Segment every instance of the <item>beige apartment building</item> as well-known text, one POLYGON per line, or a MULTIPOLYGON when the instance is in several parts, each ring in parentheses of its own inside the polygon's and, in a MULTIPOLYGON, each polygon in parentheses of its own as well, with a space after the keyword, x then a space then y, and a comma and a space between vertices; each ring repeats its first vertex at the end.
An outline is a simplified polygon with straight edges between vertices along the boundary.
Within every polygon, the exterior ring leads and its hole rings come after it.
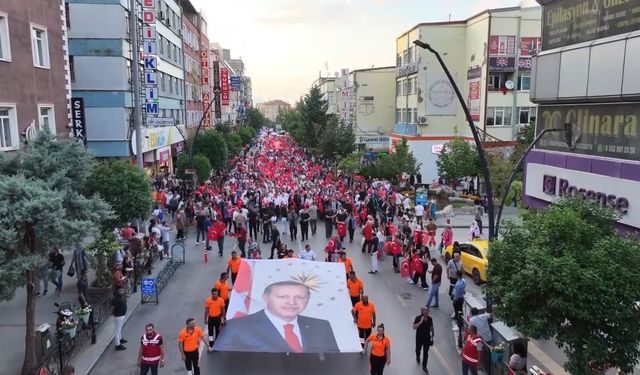
POLYGON ((265 102, 257 104, 257 109, 268 119, 273 122, 275 122, 280 112, 284 110, 290 110, 292 105, 282 100, 272 100, 265 102))
POLYGON ((511 141, 517 138, 525 125, 536 120, 537 106, 529 100, 531 58, 539 52, 541 29, 541 7, 512 7, 486 10, 465 20, 418 24, 397 38, 396 44, 396 106, 392 142, 396 142, 402 137, 406 137, 415 156, 421 164, 420 171, 424 182, 428 183, 437 178, 436 161, 443 145, 457 135, 473 139, 461 106, 442 68, 433 54, 414 45, 413 40, 420 40, 431 45, 442 57, 467 103, 476 126, 482 130, 482 137, 487 141, 511 141))

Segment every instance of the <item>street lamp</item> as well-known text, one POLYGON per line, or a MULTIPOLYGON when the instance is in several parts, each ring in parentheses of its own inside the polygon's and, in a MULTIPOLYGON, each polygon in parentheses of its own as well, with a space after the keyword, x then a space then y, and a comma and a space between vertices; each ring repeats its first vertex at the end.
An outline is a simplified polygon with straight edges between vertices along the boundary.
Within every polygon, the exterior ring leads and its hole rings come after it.
POLYGON ((216 87, 213 91, 213 95, 210 101, 205 109, 197 127, 190 145, 189 154, 189 166, 193 171, 193 185, 195 188, 197 179, 196 178, 196 174, 194 166, 194 156, 195 142, 204 122, 206 115, 210 110, 211 107, 220 93, 221 89, 216 87))
POLYGON ((494 231, 494 210, 493 193, 487 161, 477 129, 471 116, 471 114, 460 91, 455 82, 446 65, 437 51, 433 49, 430 45, 419 40, 414 40, 413 43, 417 46, 427 50, 435 55, 445 73, 453 88, 463 109, 474 139, 479 155, 479 159, 482 175, 485 182, 485 186, 487 199, 488 228, 489 232, 489 240, 493 239, 497 235, 494 231))
MULTIPOLYGON (((503 209, 506 202, 506 197, 509 191, 511 185, 519 169, 529 153, 542 137, 549 132, 564 132, 568 134, 567 132, 571 132, 572 127, 571 124, 565 124, 563 128, 550 128, 544 129, 537 135, 518 160, 514 166, 513 170, 505 184, 505 185, 502 191, 500 203, 498 207, 495 225, 495 237, 497 237, 499 230, 500 221, 503 209)), ((566 141, 567 145, 571 148, 571 140, 569 137, 566 141)))

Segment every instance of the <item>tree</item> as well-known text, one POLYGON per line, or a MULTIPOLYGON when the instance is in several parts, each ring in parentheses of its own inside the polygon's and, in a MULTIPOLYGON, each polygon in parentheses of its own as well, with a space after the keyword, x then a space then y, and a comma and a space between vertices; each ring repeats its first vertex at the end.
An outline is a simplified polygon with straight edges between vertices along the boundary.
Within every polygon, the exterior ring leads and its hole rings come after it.
POLYGON ((279 113, 277 121, 282 127, 286 131, 287 131, 298 144, 304 147, 307 147, 305 136, 305 130, 302 115, 298 110, 295 109, 291 110, 283 110, 279 113))
POLYGON ((202 154, 208 159, 213 169, 218 170, 225 169, 229 153, 228 148, 222 133, 212 130, 207 130, 199 134, 194 143, 194 154, 202 154))
POLYGON ((124 161, 110 161, 96 164, 85 186, 86 193, 90 195, 97 194, 110 205, 114 213, 113 219, 102 223, 110 229, 120 225, 125 224, 133 218, 144 218, 152 210, 154 203, 150 180, 145 173, 128 162, 124 161))
POLYGON ((318 149, 321 155, 332 161, 350 154, 355 150, 355 136, 352 125, 345 124, 344 122, 340 122, 336 116, 332 116, 329 121, 324 130, 319 137, 319 145, 318 149))
POLYGON ((640 285, 637 281, 637 271, 640 267, 640 245, 636 239, 621 237, 616 233, 615 222, 621 215, 579 197, 561 201, 544 211, 532 214, 522 223, 508 222, 502 229, 502 237, 492 242, 489 261, 487 294, 494 303, 494 311, 506 323, 527 336, 535 338, 553 338, 565 350, 568 360, 564 367, 573 375, 601 375, 607 367, 619 367, 625 372, 630 372, 640 356, 640 310, 637 305, 640 292, 640 285))
POLYGON ((504 159, 500 153, 491 153, 487 155, 487 161, 492 185, 495 192, 493 197, 497 199, 501 198, 503 190, 507 182, 507 181, 513 170, 514 164, 504 159))
POLYGON ((343 157, 339 160, 337 168, 340 170, 345 172, 349 174, 354 174, 359 172, 362 166, 362 159, 363 155, 361 151, 357 153, 355 153, 343 157))
POLYGON ((473 176, 479 174, 479 159, 477 151, 466 141, 461 137, 457 137, 445 144, 436 162, 437 169, 439 176, 448 181, 457 180, 464 177, 473 176))
POLYGON ((0 196, 2 200, 0 207, 0 300, 9 300, 13 298, 18 287, 26 286, 27 300, 25 313, 26 319, 25 354, 21 374, 29 374, 35 364, 35 293, 36 269, 47 263, 47 254, 54 247, 62 247, 75 245, 97 230, 101 221, 110 218, 111 214, 108 204, 97 196, 84 196, 81 191, 91 173, 94 159, 82 145, 75 141, 56 140, 49 131, 39 133, 36 139, 11 157, 0 157, 0 196))
MULTIPOLYGON (((212 166, 207 157, 201 154, 196 154, 193 159, 194 167, 197 178, 198 184, 208 180, 211 176, 212 166)), ((189 156, 185 154, 180 154, 177 161, 176 166, 176 172, 179 178, 184 180, 191 179, 191 175, 186 174, 186 169, 190 169, 189 160, 189 156)))
POLYGON ((239 133, 238 133, 242 141, 242 144, 245 145, 250 143, 256 135, 254 128, 245 126, 240 129, 239 133))
POLYGON ((226 141, 228 149, 228 155, 230 156, 234 156, 238 154, 242 149, 243 142, 242 141, 241 136, 236 133, 231 133, 226 136, 226 141))
POLYGON ((397 145, 394 153, 378 159, 373 163, 360 169, 360 173, 369 177, 391 179, 396 178, 403 173, 411 174, 415 174, 417 170, 416 160, 409 148, 406 138, 403 138, 397 145))
POLYGON ((246 112, 247 119, 246 121, 246 125, 253 129, 257 131, 263 127, 268 127, 268 120, 261 111, 254 108, 249 108, 246 112))
POLYGON ((303 145, 310 148, 314 148, 319 145, 320 135, 322 134, 333 115, 327 114, 328 106, 327 101, 322 98, 322 93, 318 86, 313 86, 298 105, 296 109, 301 113, 303 128, 304 140, 303 145))

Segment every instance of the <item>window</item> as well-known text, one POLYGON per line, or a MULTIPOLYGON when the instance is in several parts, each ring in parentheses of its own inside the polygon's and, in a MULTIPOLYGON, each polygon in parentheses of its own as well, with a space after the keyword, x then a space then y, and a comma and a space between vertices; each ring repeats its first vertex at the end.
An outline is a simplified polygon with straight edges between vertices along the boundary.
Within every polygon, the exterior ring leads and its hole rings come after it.
POLYGON ((402 81, 400 80, 399 79, 396 83, 396 90, 397 96, 402 96, 402 81))
POLYGON ((178 59, 178 50, 176 45, 173 45, 173 52, 174 60, 177 61, 178 59))
POLYGON ((417 108, 413 108, 413 111, 412 124, 418 124, 418 117, 417 108))
POLYGON ((407 108, 402 108, 401 111, 401 123, 406 124, 408 119, 407 112, 407 108))
POLYGON ((0 150, 17 149, 19 141, 17 119, 15 111, 15 105, 8 106, 0 104, 0 150))
POLYGON ((521 73, 518 75, 518 79, 517 90, 520 91, 529 91, 530 89, 530 73, 521 73))
POLYGON ((5 61, 11 61, 10 40, 9 36, 8 19, 7 15, 3 13, 0 13, 0 60, 5 61))
POLYGON ((33 55, 33 62, 35 67, 45 68, 47 69, 50 67, 49 62, 49 54, 48 45, 47 30, 38 26, 32 24, 31 27, 32 51, 33 55))
POLYGON ((169 59, 172 59, 172 44, 168 39, 167 41, 167 54, 169 59))
POLYGON ((69 3, 67 2, 65 2, 65 14, 66 28, 69 29, 70 27, 70 12, 69 3))
POLYGON ((401 67, 402 65, 402 58, 401 54, 397 54, 396 59, 396 67, 401 67))
POLYGON ((408 63, 411 64, 414 60, 413 61, 414 56, 413 47, 409 47, 408 50, 408 63))
POLYGON ((73 82, 75 81, 75 68, 74 70, 75 65, 74 61, 74 57, 75 56, 71 55, 69 57, 69 63, 70 77, 70 81, 73 82))
POLYGON ((407 64, 408 60, 408 50, 405 50, 403 53, 403 65, 406 64, 407 64))
POLYGON ((532 122, 535 123, 537 115, 537 107, 520 107, 519 110, 519 119, 518 123, 521 124, 528 124, 532 122))
POLYGON ((169 81, 169 93, 173 94, 173 77, 171 76, 170 75, 168 79, 169 81))
POLYGON ((54 109, 52 105, 38 105, 39 119, 39 129, 44 130, 47 126, 52 134, 56 133, 54 109))
POLYGON ((512 107, 487 107, 486 124, 489 126, 510 126, 512 119, 512 107))
POLYGON ((163 54, 164 52, 164 39, 162 35, 159 35, 159 42, 160 50, 160 54, 163 54))
POLYGON ((401 123, 401 111, 400 109, 396 109, 396 113, 395 120, 396 123, 401 123))
POLYGON ((488 84, 488 91, 499 91, 501 88, 503 84, 503 75, 501 74, 491 74, 489 75, 488 84))
POLYGON ((412 94, 414 92, 414 88, 413 86, 414 82, 413 78, 408 78, 408 89, 407 94, 412 94))
POLYGON ((166 78, 165 74, 161 72, 160 75, 160 83, 161 85, 160 90, 164 92, 165 90, 166 92, 166 85, 165 78, 166 78))

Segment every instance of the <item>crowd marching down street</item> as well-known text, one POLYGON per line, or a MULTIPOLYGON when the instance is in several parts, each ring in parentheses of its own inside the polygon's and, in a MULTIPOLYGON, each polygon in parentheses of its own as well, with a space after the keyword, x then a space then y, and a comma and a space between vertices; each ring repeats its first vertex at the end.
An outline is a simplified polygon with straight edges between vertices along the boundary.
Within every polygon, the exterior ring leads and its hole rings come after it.
MULTIPOLYGON (((227 269, 212 284, 211 295, 206 298, 204 309, 205 329, 200 328, 191 317, 177 338, 188 375, 199 374, 199 345, 201 341, 211 352, 220 332, 224 332, 226 312, 242 259, 274 259, 297 258, 312 261, 338 262, 344 265, 347 278, 347 287, 352 306, 350 313, 357 327, 364 354, 368 355, 371 374, 381 374, 391 360, 391 335, 386 332, 382 320, 392 318, 376 316, 376 306, 366 294, 363 281, 356 275, 347 247, 351 248, 356 233, 362 234, 362 241, 354 247, 370 257, 370 274, 375 277, 379 270, 379 261, 388 256, 392 261, 392 271, 425 290, 425 305, 412 323, 416 336, 415 354, 424 374, 428 374, 428 352, 434 341, 434 330, 429 308, 439 309, 439 291, 444 271, 450 282, 449 291, 456 313, 461 313, 465 286, 460 260, 457 253, 444 270, 436 258, 444 248, 454 245, 453 232, 449 223, 440 231, 435 222, 437 209, 435 201, 413 207, 408 197, 388 181, 366 179, 356 175, 341 174, 296 145, 291 136, 263 130, 251 145, 247 146, 240 155, 231 160, 227 171, 217 173, 208 181, 193 189, 189 185, 168 176, 154 178, 157 204, 146 235, 141 240, 131 228, 120 229, 121 238, 130 242, 116 261, 119 278, 130 269, 150 270, 152 252, 158 252, 159 258, 170 256, 169 222, 174 221, 178 241, 184 240, 191 226, 195 227, 196 245, 202 245, 204 261, 209 257, 213 261, 226 256, 227 269), (307 242, 310 236, 325 236, 326 247, 317 253, 307 242), (287 238, 295 242, 299 237, 304 249, 294 249, 287 246, 287 238), (224 241, 235 241, 231 254, 224 254, 224 241), (318 233, 322 228, 318 221, 324 222, 324 233, 318 233)), ((141 338, 138 359, 142 374, 155 373, 164 365, 163 339, 150 323, 141 338)), ((476 374, 481 360, 480 337, 473 327, 460 349, 463 371, 476 374)), ((121 325, 116 325, 116 350, 125 350, 125 340, 121 339, 121 325)), ((126 302, 117 296, 114 300, 115 311, 126 312, 126 302)), ((297 351, 297 338, 291 343, 292 353, 297 351)), ((114 278, 116 290, 123 286, 114 278)))

